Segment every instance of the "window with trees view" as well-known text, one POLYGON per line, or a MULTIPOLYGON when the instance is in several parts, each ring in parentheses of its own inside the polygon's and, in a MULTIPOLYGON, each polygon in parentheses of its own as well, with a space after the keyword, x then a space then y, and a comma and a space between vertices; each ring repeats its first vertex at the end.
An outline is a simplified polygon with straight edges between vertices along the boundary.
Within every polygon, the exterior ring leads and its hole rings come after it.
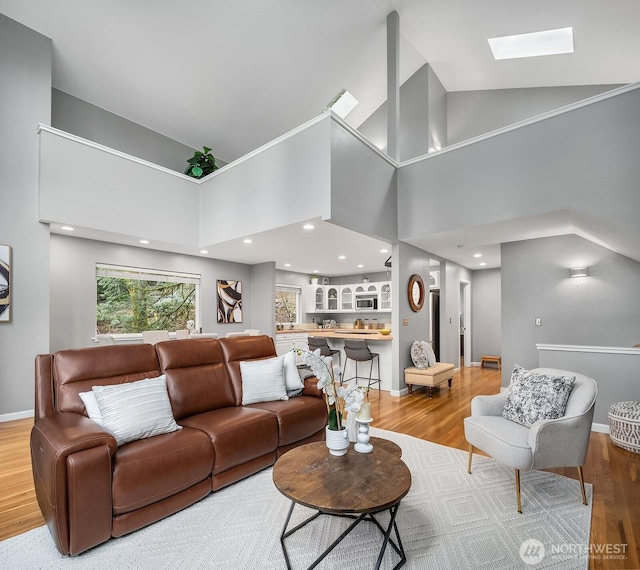
POLYGON ((276 285, 275 314, 277 324, 299 324, 300 312, 300 303, 301 289, 298 287, 282 285, 276 285))
POLYGON ((185 329, 188 320, 195 320, 198 313, 200 275, 100 264, 96 264, 97 298, 96 319, 98 334, 116 334, 139 333, 146 330, 170 330, 185 329))

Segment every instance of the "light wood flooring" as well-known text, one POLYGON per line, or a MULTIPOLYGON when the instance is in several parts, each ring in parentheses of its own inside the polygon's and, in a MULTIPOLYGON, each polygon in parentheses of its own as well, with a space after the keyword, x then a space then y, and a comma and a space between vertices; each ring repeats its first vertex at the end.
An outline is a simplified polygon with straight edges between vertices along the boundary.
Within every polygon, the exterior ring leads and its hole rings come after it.
MULTIPOLYGON (((626 558, 619 560, 592 559, 589 567, 593 569, 640 568, 640 455, 625 451, 613 445, 606 434, 592 432, 589 450, 584 468, 585 481, 594 485, 591 543, 596 547, 609 544, 628 544, 626 558)), ((403 433, 434 442, 467 451, 468 447, 464 438, 463 419, 469 415, 471 398, 476 395, 498 393, 500 386, 500 374, 498 369, 466 367, 456 374, 450 391, 445 385, 430 400, 425 389, 416 387, 411 395, 392 397, 387 393, 374 390, 370 393, 374 426, 403 433)), ((30 464, 29 437, 32 420, 20 420, 0 424, 0 541, 44 524, 35 498, 30 464)), ((577 480, 577 471, 571 467, 554 471, 577 480)), ((576 485, 576 501, 580 501, 579 487, 576 485)))

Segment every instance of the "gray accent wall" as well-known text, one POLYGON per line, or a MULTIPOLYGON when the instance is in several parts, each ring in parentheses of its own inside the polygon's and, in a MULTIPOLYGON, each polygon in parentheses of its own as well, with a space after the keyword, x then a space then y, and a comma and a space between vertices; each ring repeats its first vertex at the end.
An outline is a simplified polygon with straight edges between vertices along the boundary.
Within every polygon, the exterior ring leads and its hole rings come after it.
POLYGON ((244 300, 244 291, 243 294, 243 311, 248 309, 247 315, 251 317, 250 322, 243 313, 245 328, 259 329, 262 334, 266 334, 274 337, 276 328, 275 317, 275 293, 276 275, 275 262, 267 262, 251 266, 250 295, 247 304, 244 300))
MULTIPOLYGON (((575 235, 567 235, 503 244, 501 248, 502 269, 501 274, 503 384, 507 386, 514 363, 529 368, 537 367, 539 359, 536 343, 551 344, 631 347, 640 342, 640 304, 637 299, 640 288, 640 267, 639 263, 575 235), (569 267, 589 266, 590 276, 585 278, 569 278, 569 267), (536 317, 542 318, 542 326, 535 326, 536 317)), ((610 378, 597 378, 601 392, 616 375, 616 370, 610 370, 610 378)), ((637 382, 637 379, 627 378, 618 381, 637 382)))
MULTIPOLYGON (((426 154, 435 140, 439 140, 443 147, 447 144, 447 93, 435 73, 429 64, 425 64, 400 86, 400 126, 398 136, 400 162, 426 154)), ((386 101, 365 121, 358 127, 359 131, 379 148, 387 150, 387 106, 386 101)))
POLYGON ((501 345, 502 341, 501 320, 501 269, 489 269, 473 271, 473 282, 471 292, 472 355, 465 356, 465 364, 468 365, 472 362, 480 362, 482 355, 502 355, 501 345))
MULTIPOLYGON (((264 297, 268 288, 273 286, 268 283, 269 267, 256 267, 256 284, 254 288, 252 266, 224 261, 152 250, 52 234, 50 244, 51 352, 63 349, 93 346, 91 339, 96 334, 96 263, 104 263, 154 269, 200 274, 201 317, 199 322, 204 332, 215 332, 224 337, 227 332, 241 331, 247 328, 258 328, 271 335, 276 326, 270 326, 262 314, 254 323, 253 308, 257 303, 253 298, 256 289, 261 289, 260 295, 264 297), (243 323, 233 324, 217 324, 217 310, 216 283, 217 279, 230 280, 241 280, 243 284, 243 323)), ((272 309, 274 295, 269 300, 272 309)), ((30 379, 33 374, 31 361, 30 379)))
POLYGON ((38 123, 50 123, 52 43, 50 39, 0 14, 0 244, 12 246, 11 303, 11 322, 0 324, 0 415, 7 419, 16 419, 34 407, 34 359, 36 354, 49 352, 49 321, 48 226, 37 222, 38 201, 38 138, 35 132, 38 123))
POLYGON ((447 128, 448 144, 454 144, 539 115, 611 90, 620 85, 590 85, 588 86, 575 86, 473 91, 451 92, 447 93, 447 128))
MULTIPOLYGON (((89 140, 182 173, 188 165, 187 159, 193 156, 194 149, 140 125, 54 88, 52 94, 51 126, 89 140)), ((217 161, 218 166, 222 166, 226 163, 217 161)), ((215 148, 212 153, 215 157, 215 148)), ((208 143, 204 140, 203 145, 208 143)))

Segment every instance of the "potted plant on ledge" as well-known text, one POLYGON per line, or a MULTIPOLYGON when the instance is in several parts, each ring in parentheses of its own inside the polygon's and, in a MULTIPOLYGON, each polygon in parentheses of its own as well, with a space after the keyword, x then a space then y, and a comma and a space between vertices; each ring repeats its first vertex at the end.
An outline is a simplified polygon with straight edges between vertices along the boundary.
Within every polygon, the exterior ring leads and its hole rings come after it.
POLYGON ((195 151, 193 157, 187 160, 189 166, 185 169, 184 174, 198 179, 208 175, 218 169, 218 167, 215 162, 215 157, 210 154, 211 149, 205 146, 203 148, 204 152, 199 151, 195 151))

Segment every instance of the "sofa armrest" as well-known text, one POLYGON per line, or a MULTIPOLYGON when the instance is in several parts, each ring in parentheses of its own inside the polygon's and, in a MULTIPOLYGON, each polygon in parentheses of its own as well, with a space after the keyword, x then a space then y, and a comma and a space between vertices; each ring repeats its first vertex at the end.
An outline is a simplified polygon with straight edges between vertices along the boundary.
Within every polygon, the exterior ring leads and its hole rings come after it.
POLYGON ((307 396, 312 396, 320 398, 323 398, 323 393, 321 389, 319 389, 317 385, 318 381, 317 377, 313 376, 305 379, 304 382, 304 389, 302 395, 307 396))
POLYGON ((480 395, 473 398, 471 402, 471 416, 500 416, 502 413, 508 392, 506 390, 494 395, 480 395))
POLYGON ((109 538, 111 530, 111 460, 117 448, 115 438, 106 430, 79 413, 61 413, 37 419, 31 432, 31 456, 35 490, 40 508, 58 549, 64 554, 76 554, 109 538), (94 512, 78 515, 77 506, 71 512, 70 503, 75 506, 79 496, 91 494, 91 506, 94 512))

